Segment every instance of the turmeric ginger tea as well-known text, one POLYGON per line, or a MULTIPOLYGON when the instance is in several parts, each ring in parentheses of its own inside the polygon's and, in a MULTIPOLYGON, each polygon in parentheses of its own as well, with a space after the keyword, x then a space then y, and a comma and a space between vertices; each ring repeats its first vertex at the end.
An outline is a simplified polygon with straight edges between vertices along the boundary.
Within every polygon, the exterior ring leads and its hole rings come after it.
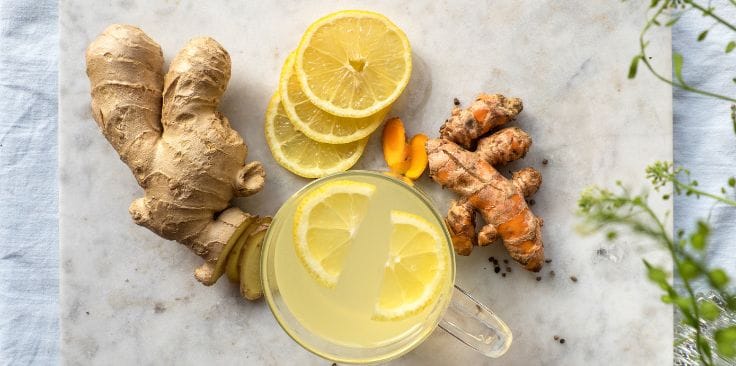
POLYGON ((434 328, 447 305, 454 278, 454 259, 448 237, 441 220, 424 196, 405 183, 379 173, 353 171, 319 180, 300 191, 280 209, 269 232, 264 253, 264 281, 268 301, 279 322, 292 337, 308 349, 327 358, 348 362, 367 362, 362 357, 369 354, 373 361, 390 359, 404 353, 423 340, 434 328), (336 357, 330 347, 349 349, 356 356, 344 358, 336 357), (359 353, 361 349, 385 350, 382 355, 370 352, 359 353))

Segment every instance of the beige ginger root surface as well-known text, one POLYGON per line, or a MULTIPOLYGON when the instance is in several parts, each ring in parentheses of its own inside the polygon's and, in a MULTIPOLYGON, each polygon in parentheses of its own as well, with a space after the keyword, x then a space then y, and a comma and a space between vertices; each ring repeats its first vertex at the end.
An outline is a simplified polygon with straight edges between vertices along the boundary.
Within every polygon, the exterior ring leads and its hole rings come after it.
POLYGON ((218 111, 218 105, 229 81, 231 70, 230 56, 214 39, 203 37, 190 40, 172 61, 167 74, 162 73, 163 58, 160 46, 139 29, 133 26, 116 24, 110 26, 91 43, 86 52, 87 73, 91 86, 93 115, 103 134, 131 170, 145 194, 130 205, 129 211, 134 221, 165 238, 182 243, 204 259, 205 263, 195 271, 195 277, 205 285, 212 285, 223 272, 228 253, 247 226, 255 221, 250 215, 230 205, 231 198, 248 196, 262 190, 266 175, 260 162, 245 163, 247 148, 242 138, 231 127, 227 118, 218 111))
POLYGON ((532 142, 528 134, 517 128, 505 128, 485 137, 483 135, 515 118, 522 109, 522 102, 518 99, 495 95, 480 94, 468 109, 455 108, 451 116, 440 129, 440 139, 430 139, 426 145, 429 161, 430 177, 444 187, 449 188, 462 197, 452 203, 446 220, 456 252, 461 255, 469 255, 474 244, 487 245, 498 239, 502 240, 511 257, 529 270, 537 272, 543 267, 544 251, 541 233, 542 220, 532 213, 525 200, 536 192, 542 181, 541 174, 532 168, 526 168, 513 174, 512 179, 507 179, 493 167, 505 164, 523 157, 527 152, 532 142), (475 211, 480 213, 485 223, 476 236, 475 211), (477 147, 475 151, 468 150, 477 140, 477 147))

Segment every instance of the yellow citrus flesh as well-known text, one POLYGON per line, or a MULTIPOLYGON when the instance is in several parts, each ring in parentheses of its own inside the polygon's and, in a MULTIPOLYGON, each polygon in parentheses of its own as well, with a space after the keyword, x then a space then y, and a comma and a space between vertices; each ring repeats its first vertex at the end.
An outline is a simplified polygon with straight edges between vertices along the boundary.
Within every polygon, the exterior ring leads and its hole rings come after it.
POLYGON ((275 160, 280 165, 297 175, 308 178, 316 178, 346 170, 353 166, 361 156, 367 142, 367 138, 345 144, 328 144, 314 141, 294 128, 287 115, 282 105, 280 96, 277 92, 272 98, 267 109, 264 129, 267 143, 275 160))
POLYGON ((327 183, 306 194, 301 200, 297 207, 294 219, 293 233, 296 253, 307 270, 321 284, 330 288, 336 285, 343 266, 346 255, 350 247, 356 232, 366 213, 369 200, 376 188, 371 184, 346 180, 340 180, 327 183))
POLYGON ((410 213, 399 211, 391 211, 391 218, 392 230, 390 239, 389 256, 386 262, 379 297, 374 310, 374 318, 384 320, 394 320, 401 319, 416 313, 430 304, 441 294, 443 279, 446 274, 449 260, 445 240, 437 228, 421 217, 410 213))
POLYGON ((314 105, 302 90, 297 76, 294 70, 295 53, 291 53, 285 62, 281 74, 279 85, 279 91, 285 111, 294 126, 308 137, 319 142, 334 144, 343 144, 359 140, 366 137, 377 129, 390 109, 390 106, 370 116, 363 118, 350 118, 336 116, 326 112, 314 105))
POLYGON ((411 73, 411 48, 405 33, 384 16, 373 12, 349 10, 330 14, 313 23, 304 34, 297 50, 295 70, 302 89, 311 102, 328 113, 342 117, 359 118, 367 117, 387 108, 397 99, 408 83, 411 73))

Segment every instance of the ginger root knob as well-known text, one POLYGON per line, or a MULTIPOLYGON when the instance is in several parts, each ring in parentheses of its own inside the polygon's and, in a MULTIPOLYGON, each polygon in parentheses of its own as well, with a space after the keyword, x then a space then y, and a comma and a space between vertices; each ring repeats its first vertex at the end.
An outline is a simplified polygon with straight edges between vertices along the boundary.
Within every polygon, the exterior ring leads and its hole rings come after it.
POLYGON ((265 172, 260 162, 246 162, 247 148, 242 137, 231 127, 228 119, 217 110, 231 74, 231 61, 228 52, 214 39, 203 37, 190 40, 171 62, 168 72, 163 71, 163 56, 160 46, 140 29, 134 26, 114 24, 110 26, 89 45, 86 52, 87 73, 90 83, 93 116, 104 136, 131 170, 144 192, 143 197, 136 199, 129 209, 134 222, 149 229, 165 239, 178 241, 204 259, 204 264, 195 271, 195 278, 207 286, 213 284, 224 272, 228 256, 242 233, 252 224, 254 217, 231 204, 234 197, 251 195, 261 190, 265 180, 265 172))

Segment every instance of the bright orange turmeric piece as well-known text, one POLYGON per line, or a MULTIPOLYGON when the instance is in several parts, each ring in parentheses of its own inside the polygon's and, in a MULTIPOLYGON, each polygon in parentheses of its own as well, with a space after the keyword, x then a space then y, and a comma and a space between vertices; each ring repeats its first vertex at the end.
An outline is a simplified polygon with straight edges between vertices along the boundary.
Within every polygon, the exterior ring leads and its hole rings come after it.
POLYGON ((384 158, 391 171, 396 174, 403 175, 409 167, 408 157, 409 153, 409 147, 407 147, 405 130, 402 121, 398 118, 391 118, 386 123, 383 130, 382 142, 384 158))
POLYGON ((428 160, 425 144, 428 138, 425 134, 418 134, 412 137, 408 144, 406 140, 406 133, 402 121, 398 118, 390 118, 384 127, 382 139, 384 158, 388 166, 393 173, 404 176, 411 180, 415 180, 419 178, 426 168, 428 160))
POLYGON ((408 178, 414 180, 419 178, 427 167, 428 159, 427 152, 425 147, 428 137, 423 134, 417 134, 412 137, 409 143, 409 166, 404 175, 408 178))
POLYGON ((542 220, 533 214, 524 199, 536 193, 542 181, 541 174, 532 168, 526 168, 513 174, 510 180, 494 169, 494 165, 503 165, 525 156, 532 142, 528 134, 517 128, 505 128, 485 137, 483 135, 515 118, 522 108, 521 100, 514 98, 506 98, 500 95, 481 94, 467 110, 456 108, 441 129, 441 138, 428 140, 426 144, 430 177, 438 183, 462 196, 460 200, 452 202, 446 222, 451 233, 456 254, 469 255, 474 244, 487 245, 498 239, 502 240, 511 257, 527 269, 536 272, 542 269, 544 261, 544 251, 541 233, 542 220), (479 211, 485 223, 479 233, 475 232, 474 212, 479 211), (467 149, 477 142, 477 148, 474 152, 467 149))

